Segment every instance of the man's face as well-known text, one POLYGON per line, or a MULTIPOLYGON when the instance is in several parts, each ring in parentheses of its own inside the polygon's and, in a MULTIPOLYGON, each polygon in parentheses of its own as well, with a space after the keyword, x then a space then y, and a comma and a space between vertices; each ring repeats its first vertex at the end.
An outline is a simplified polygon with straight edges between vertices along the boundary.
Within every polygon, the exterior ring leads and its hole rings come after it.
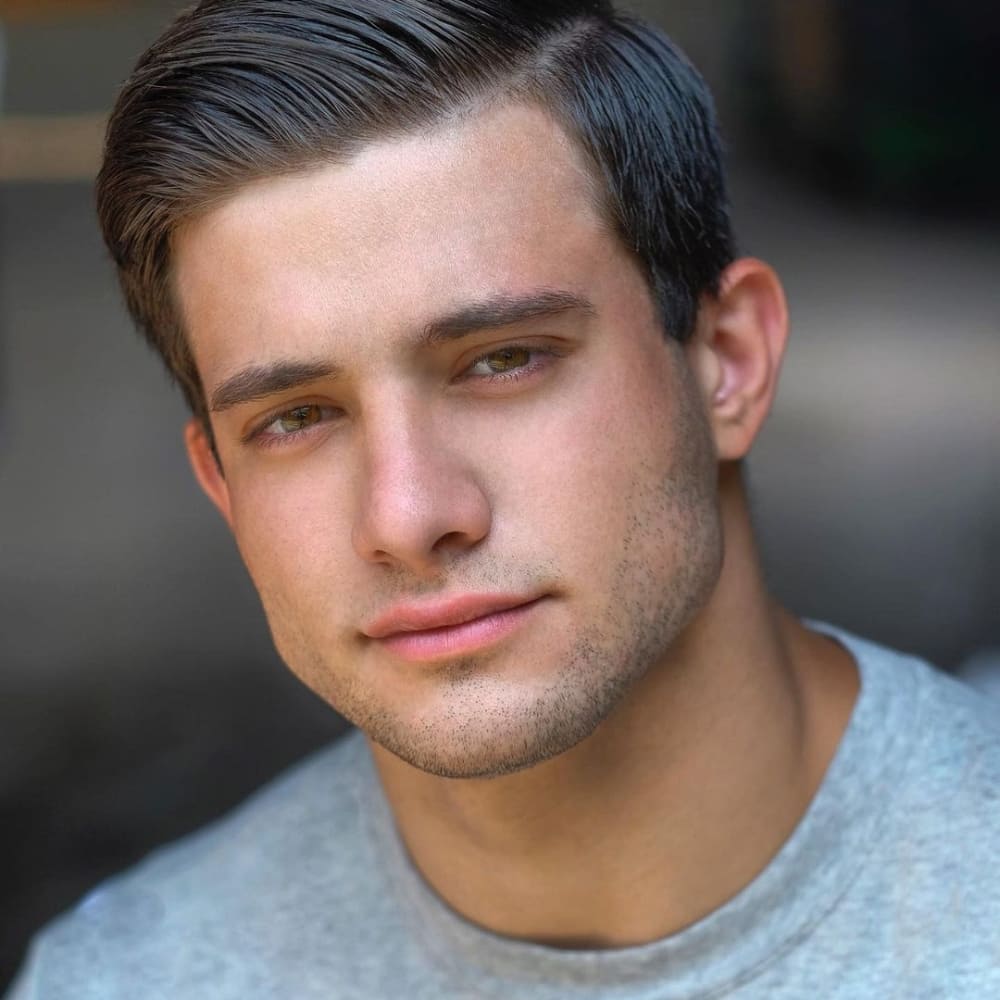
POLYGON ((178 233, 174 246, 177 293, 206 394, 225 478, 208 476, 209 491, 227 517, 263 603, 278 650, 301 679, 383 746, 420 768, 448 776, 508 773, 560 753, 591 733, 644 671, 664 668, 669 645, 707 599, 719 574, 721 550, 713 443, 699 394, 681 348, 664 337, 640 271, 604 219, 580 154, 544 113, 515 105, 422 135, 372 145, 349 162, 249 186, 178 233))

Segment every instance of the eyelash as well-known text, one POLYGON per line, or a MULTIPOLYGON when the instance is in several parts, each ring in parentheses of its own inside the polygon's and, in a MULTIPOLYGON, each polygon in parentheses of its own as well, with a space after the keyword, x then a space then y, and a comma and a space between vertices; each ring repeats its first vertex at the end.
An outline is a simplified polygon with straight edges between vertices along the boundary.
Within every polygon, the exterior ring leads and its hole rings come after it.
POLYGON ((464 376, 476 381, 484 381, 491 384, 497 384, 503 382, 515 382, 534 373, 547 362, 538 359, 542 358, 551 359, 557 356, 555 350, 540 347, 517 343, 496 347, 474 358, 467 368, 466 373, 489 358, 504 352, 525 352, 533 358, 525 365, 506 372, 496 372, 489 375, 477 376, 464 376))
POLYGON ((267 433, 268 428, 282 418, 297 410, 314 407, 320 410, 323 414, 333 412, 336 408, 316 403, 302 403, 283 409, 265 418, 253 428, 249 432, 243 439, 243 444, 251 444, 256 447, 265 448, 285 447, 310 431, 311 427, 279 434, 267 433))
MULTIPOLYGON (((515 343, 496 347, 474 358, 469 364, 462 378, 491 384, 512 383, 533 375, 551 359, 559 356, 554 349, 515 343), (525 366, 508 371, 479 376, 471 376, 466 374, 481 362, 504 351, 516 352, 524 351, 533 357, 525 366)), ((263 448, 280 448, 291 444, 310 431, 310 427, 281 434, 268 434, 266 429, 283 417, 298 409, 315 406, 322 411, 333 411, 337 408, 310 403, 300 403, 271 414, 261 420, 244 438, 244 443, 263 448)))

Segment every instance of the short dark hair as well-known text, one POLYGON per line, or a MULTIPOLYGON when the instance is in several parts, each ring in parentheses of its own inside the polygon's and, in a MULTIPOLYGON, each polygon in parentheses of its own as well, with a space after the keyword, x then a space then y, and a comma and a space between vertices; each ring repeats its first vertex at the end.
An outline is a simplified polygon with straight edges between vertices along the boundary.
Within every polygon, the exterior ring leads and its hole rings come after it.
POLYGON ((202 386, 171 291, 171 238, 176 228, 258 178, 300 171, 324 162, 342 162, 371 141, 413 131, 497 100, 527 100, 542 106, 574 137, 593 165, 611 221, 644 270, 667 334, 683 341, 693 331, 702 294, 717 292, 719 276, 734 254, 713 101, 704 82, 680 51, 655 27, 615 11, 607 0, 203 0, 182 15, 140 59, 111 112, 97 191, 98 216, 132 316, 178 380, 194 413, 208 425, 202 386))

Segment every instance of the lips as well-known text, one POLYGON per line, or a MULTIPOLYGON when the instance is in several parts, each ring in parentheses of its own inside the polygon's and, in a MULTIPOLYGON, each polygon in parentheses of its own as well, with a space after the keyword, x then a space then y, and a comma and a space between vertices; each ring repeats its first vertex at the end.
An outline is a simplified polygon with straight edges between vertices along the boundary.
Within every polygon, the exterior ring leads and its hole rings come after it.
POLYGON ((428 602, 418 602, 396 605, 364 627, 363 633, 384 648, 403 659, 417 661, 434 660, 473 653, 502 639, 521 625, 533 611, 541 598, 531 595, 489 594, 467 594, 428 602))

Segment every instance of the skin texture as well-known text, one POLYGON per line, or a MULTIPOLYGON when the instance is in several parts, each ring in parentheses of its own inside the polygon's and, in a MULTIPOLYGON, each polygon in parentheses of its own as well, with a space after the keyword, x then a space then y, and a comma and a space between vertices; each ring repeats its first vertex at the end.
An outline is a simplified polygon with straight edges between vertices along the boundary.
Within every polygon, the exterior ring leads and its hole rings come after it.
POLYGON ((198 423, 188 426, 187 442, 197 476, 230 525, 260 595, 279 651, 299 677, 369 735, 385 789, 414 862, 443 897, 467 917, 499 932, 567 946, 635 943, 667 934, 719 905, 759 871, 794 827, 821 778, 853 703, 857 675, 845 653, 772 608, 761 582, 736 461, 746 454, 772 400, 786 332, 784 300, 773 272, 757 261, 739 261, 728 269, 718 300, 704 301, 696 337, 684 348, 663 335, 638 266, 603 221, 581 158, 561 130, 537 108, 500 107, 418 137, 375 143, 351 161, 249 186, 175 235, 175 288, 208 399, 242 372, 279 363, 314 366, 310 381, 212 411, 221 470, 198 423), (400 602, 486 591, 537 601, 516 628, 488 649, 427 663, 406 662, 365 633, 373 619, 400 602), (515 300, 542 292, 574 295, 588 305, 428 343, 422 333, 443 316, 485 300, 515 300), (491 367, 509 368, 517 378, 490 379, 491 367))

